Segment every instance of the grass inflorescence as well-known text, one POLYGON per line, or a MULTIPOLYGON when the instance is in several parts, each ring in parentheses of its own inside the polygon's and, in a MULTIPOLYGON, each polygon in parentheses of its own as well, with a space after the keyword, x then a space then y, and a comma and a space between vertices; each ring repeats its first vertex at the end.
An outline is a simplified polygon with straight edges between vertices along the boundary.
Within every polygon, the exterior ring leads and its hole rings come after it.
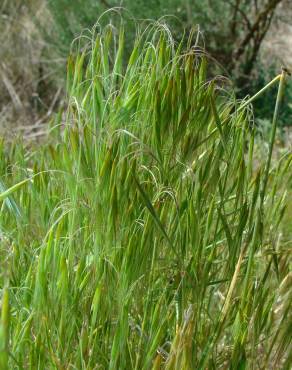
POLYGON ((286 185, 291 179, 291 154, 287 154, 271 165, 272 137, 266 161, 254 157, 256 128, 252 124, 249 105, 236 100, 233 93, 224 90, 221 79, 207 79, 207 58, 195 48, 184 51, 185 42, 175 45, 167 26, 156 25, 137 35, 128 63, 123 58, 125 32, 109 26, 94 31, 84 47, 81 42, 68 61, 67 79, 68 105, 63 126, 61 113, 53 123, 48 140, 38 147, 30 148, 19 142, 8 147, 1 143, 0 285, 2 290, 2 312, 0 326, 0 368, 39 369, 234 369, 289 368, 292 360, 290 351, 291 301, 288 243, 281 235, 281 223, 285 210, 286 185))

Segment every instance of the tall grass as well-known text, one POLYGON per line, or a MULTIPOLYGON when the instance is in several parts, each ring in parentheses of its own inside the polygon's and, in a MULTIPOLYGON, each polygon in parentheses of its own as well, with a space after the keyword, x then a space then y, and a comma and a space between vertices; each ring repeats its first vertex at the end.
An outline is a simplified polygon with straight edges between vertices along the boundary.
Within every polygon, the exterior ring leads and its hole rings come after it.
POLYGON ((224 91, 221 79, 208 80, 206 57, 191 47, 186 53, 180 45, 175 45, 167 26, 155 25, 138 35, 128 62, 124 66, 123 57, 125 33, 110 26, 93 30, 85 45, 77 41, 80 52, 68 61, 66 126, 62 125, 62 113, 53 122, 48 140, 41 146, 33 148, 17 143, 9 147, 1 143, 1 209, 0 282, 2 290, 2 311, 0 331, 0 361, 2 369, 224 369, 290 368, 292 360, 290 349, 291 296, 288 241, 281 237, 281 222, 285 209, 285 184, 291 181, 291 154, 287 154, 271 165, 272 138, 267 162, 254 157, 256 127, 252 126, 249 104, 237 101, 231 92, 224 91))

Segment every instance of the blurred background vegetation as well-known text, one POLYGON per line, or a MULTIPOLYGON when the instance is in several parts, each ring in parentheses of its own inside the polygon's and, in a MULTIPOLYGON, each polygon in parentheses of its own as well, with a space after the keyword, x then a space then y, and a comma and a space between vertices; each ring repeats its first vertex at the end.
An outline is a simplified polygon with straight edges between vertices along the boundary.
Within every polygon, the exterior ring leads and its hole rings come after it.
MULTIPOLYGON (((72 41, 86 28, 90 29, 104 12, 113 7, 122 7, 127 10, 119 10, 127 26, 127 39, 130 43, 134 38, 134 23, 133 18, 155 20, 167 16, 167 23, 171 23, 173 32, 178 42, 184 32, 190 32, 194 28, 200 33, 199 45, 206 48, 207 52, 218 61, 220 73, 231 78, 240 97, 253 94, 280 72, 282 64, 291 69, 292 41, 292 2, 287 0, 131 0, 3 0, 0 4, 0 46, 0 130, 10 133, 14 132, 13 128, 29 137, 49 120, 51 114, 62 104, 65 93, 66 62, 72 41)), ((259 127, 263 132, 268 131, 272 115, 277 87, 255 103, 255 116, 259 127)), ((286 106, 281 115, 281 127, 287 131, 292 124, 292 85, 290 79, 286 93, 286 106)), ((110 12, 103 16, 106 23, 114 14, 110 12)))

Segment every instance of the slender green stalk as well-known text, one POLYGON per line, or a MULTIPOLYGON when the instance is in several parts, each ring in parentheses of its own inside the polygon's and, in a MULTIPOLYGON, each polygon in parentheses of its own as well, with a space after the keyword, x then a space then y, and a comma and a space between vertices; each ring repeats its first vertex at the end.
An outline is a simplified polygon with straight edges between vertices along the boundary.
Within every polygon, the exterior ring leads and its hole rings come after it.
POLYGON ((7 288, 4 288, 3 291, 2 296, 2 300, 1 304, 2 306, 1 310, 0 331, 0 368, 4 370, 8 370, 9 369, 8 360, 8 354, 9 332, 9 323, 10 319, 9 306, 9 293, 7 288))
POLYGON ((254 95, 242 104, 238 109, 238 111, 239 111, 245 108, 260 96, 273 85, 280 80, 281 82, 282 76, 284 72, 281 72, 283 73, 276 76, 276 77, 267 84, 260 90, 254 95))
POLYGON ((285 81, 287 76, 287 72, 283 69, 279 79, 279 86, 276 101, 274 113, 272 123, 270 138, 269 145, 267 160, 265 166, 261 191, 260 193, 261 201, 261 209, 263 205, 263 204, 268 180, 273 150, 274 145, 277 126, 278 118, 282 101, 284 95, 285 81))

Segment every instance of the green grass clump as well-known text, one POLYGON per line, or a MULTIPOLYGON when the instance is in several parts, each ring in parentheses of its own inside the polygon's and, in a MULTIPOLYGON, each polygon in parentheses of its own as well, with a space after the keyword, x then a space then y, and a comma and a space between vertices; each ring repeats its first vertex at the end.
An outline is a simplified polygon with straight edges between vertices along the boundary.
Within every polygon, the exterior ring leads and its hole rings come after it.
POLYGON ((255 134, 247 104, 236 101, 233 94, 223 91, 221 79, 207 80, 207 59, 196 49, 183 50, 182 45, 175 45, 166 26, 158 25, 149 28, 137 38, 127 65, 123 63, 125 33, 109 26, 93 33, 85 46, 78 42, 80 49, 68 62, 68 107, 64 126, 61 113, 52 126, 48 141, 32 149, 18 142, 8 148, 1 142, 0 285, 2 289, 2 313, 0 327, 0 361, 2 368, 27 369, 236 369, 289 368, 292 360, 289 350, 291 322, 291 297, 288 241, 281 237, 281 222, 285 209, 285 189, 291 179, 291 154, 287 154, 271 167, 269 154, 267 163, 254 158, 255 134))

